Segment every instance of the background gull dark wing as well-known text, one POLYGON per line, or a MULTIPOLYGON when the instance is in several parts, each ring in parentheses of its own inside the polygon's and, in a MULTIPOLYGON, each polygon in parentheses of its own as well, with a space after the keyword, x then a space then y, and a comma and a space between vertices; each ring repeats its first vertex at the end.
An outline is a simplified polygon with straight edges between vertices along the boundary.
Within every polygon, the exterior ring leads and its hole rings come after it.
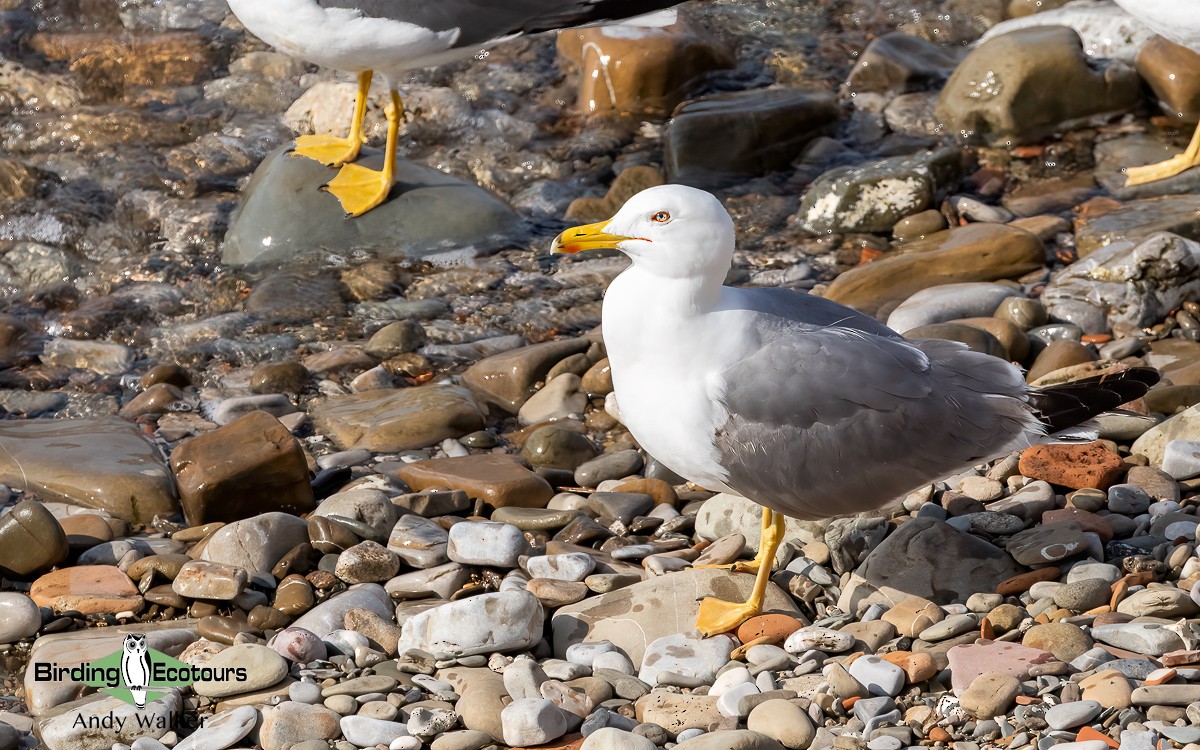
POLYGON ((461 32, 455 46, 461 48, 485 43, 495 39, 518 34, 531 34, 551 30, 625 19, 678 5, 681 0, 317 0, 324 8, 344 8, 361 10, 367 16, 400 20, 438 31, 460 28, 461 32))

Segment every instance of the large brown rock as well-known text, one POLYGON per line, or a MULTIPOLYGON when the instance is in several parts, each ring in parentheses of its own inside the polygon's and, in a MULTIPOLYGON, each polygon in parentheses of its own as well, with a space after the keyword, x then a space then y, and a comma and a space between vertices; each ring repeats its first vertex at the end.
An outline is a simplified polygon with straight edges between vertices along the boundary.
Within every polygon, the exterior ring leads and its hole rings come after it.
POLYGON ((375 452, 392 452, 428 447, 448 438, 456 438, 484 428, 484 414, 467 389, 448 385, 429 385, 424 387, 372 390, 357 394, 332 397, 312 408, 314 423, 341 449, 365 449, 375 452))
POLYGON ((847 78, 847 88, 854 93, 868 92, 894 94, 925 90, 947 79, 955 69, 956 61, 945 49, 926 40, 903 32, 891 32, 870 41, 847 78))
POLYGON ((997 224, 976 223, 934 234, 905 244, 900 251, 842 273, 830 284, 825 297, 874 315, 898 304, 913 294, 929 287, 958 282, 989 281, 1020 276, 1043 266, 1044 248, 1036 236, 1024 230, 997 224))
POLYGON ((984 41, 959 65, 940 94, 935 113, 946 130, 966 140, 997 145, 1034 142, 1051 134, 1105 119, 1131 110, 1140 100, 1140 83, 1134 70, 1120 63, 1110 61, 1096 68, 1085 53, 1079 35, 1072 29, 1060 25, 1019 29, 984 41))
POLYGON ((733 67, 735 60, 731 52, 709 35, 680 19, 671 25, 660 27, 614 25, 565 30, 559 33, 557 43, 559 54, 573 63, 580 71, 578 104, 580 109, 588 113, 614 112, 647 115, 666 115, 679 103, 698 77, 713 70, 733 67))
POLYGON ((12 510, 0 517, 0 572, 10 576, 22 577, 47 569, 63 561, 68 556, 69 548, 65 532, 52 514, 38 501, 26 499, 18 503, 12 510))
POLYGON ((481 400, 515 414, 533 394, 535 384, 544 379, 553 366, 570 355, 586 351, 591 342, 584 338, 574 338, 546 342, 515 349, 488 357, 471 366, 462 376, 462 382, 481 400))
POLYGON ((106 94, 110 97, 124 94, 126 87, 151 86, 178 87, 196 84, 212 77, 216 49, 205 36, 197 32, 181 31, 157 33, 115 35, 109 30, 98 31, 46 32, 32 36, 30 46, 51 60, 66 62, 92 95, 106 94))
POLYGON ((45 500, 54 500, 101 510, 131 523, 147 523, 156 515, 171 516, 179 511, 172 475, 157 449, 144 438, 137 427, 120 418, 105 417, 96 419, 11 421, 0 423, 0 481, 45 500))
POLYGON ((270 511, 281 511, 297 514, 309 512, 316 507, 309 479, 307 464, 300 444, 275 417, 265 412, 258 411, 247 414, 227 425, 184 442, 175 449, 171 458, 171 466, 176 475, 185 517, 189 525, 196 526, 215 521, 235 521, 270 511))
POLYGON ((1162 37, 1156 37, 1141 47, 1136 59, 1136 71, 1150 86, 1164 110, 1170 115, 1193 121, 1200 115, 1200 53, 1174 43, 1162 37))
POLYGON ((1188 239, 1200 241, 1200 195, 1170 195, 1129 201, 1117 208, 1087 220, 1076 228, 1076 246, 1079 257, 1083 258, 1101 248, 1122 240, 1138 243, 1158 232, 1168 232, 1180 235, 1188 239))
POLYGON ((476 455, 419 461, 398 466, 394 474, 416 492, 428 489, 461 489, 473 498, 481 499, 496 508, 509 507, 544 508, 554 493, 548 482, 531 471, 514 456, 493 454, 476 455))
POLYGON ((839 604, 853 612, 862 601, 880 602, 892 606, 911 596, 921 597, 939 604, 965 601, 972 593, 994 590, 998 583, 1023 571, 1007 553, 982 539, 959 530, 942 521, 930 518, 917 518, 903 524, 870 553, 856 571, 839 604), (947 561, 955 561, 953 575, 947 574, 947 561))
POLYGON ((86 614, 116 614, 126 611, 139 612, 144 605, 144 601, 127 575, 115 566, 103 565, 86 565, 63 568, 46 574, 37 579, 30 588, 30 597, 40 606, 52 608, 56 612, 76 611, 86 614))

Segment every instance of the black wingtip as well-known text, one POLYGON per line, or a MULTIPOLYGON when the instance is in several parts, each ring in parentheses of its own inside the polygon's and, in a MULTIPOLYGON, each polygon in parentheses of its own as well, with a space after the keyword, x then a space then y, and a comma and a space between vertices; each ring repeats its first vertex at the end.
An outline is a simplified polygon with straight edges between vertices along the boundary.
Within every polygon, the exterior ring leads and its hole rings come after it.
POLYGON ((1149 389, 1161 379, 1161 373, 1155 369, 1147 367, 1134 367, 1121 371, 1092 377, 1060 385, 1050 386, 1032 391, 1030 404, 1036 409, 1041 420, 1051 432, 1067 429, 1143 396, 1149 389))

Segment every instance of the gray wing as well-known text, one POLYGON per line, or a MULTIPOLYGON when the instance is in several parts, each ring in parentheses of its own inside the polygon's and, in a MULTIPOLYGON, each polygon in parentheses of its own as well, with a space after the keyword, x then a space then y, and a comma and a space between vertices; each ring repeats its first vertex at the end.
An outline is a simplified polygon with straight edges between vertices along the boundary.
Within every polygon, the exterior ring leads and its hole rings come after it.
POLYGON ((997 358, 972 352, 959 343, 940 341, 908 341, 847 327, 822 327, 777 319, 764 322, 757 351, 721 374, 722 392, 716 395, 730 415, 714 436, 729 487, 758 503, 793 517, 813 519, 873 509, 908 491, 1000 453, 1029 432, 1037 430, 1037 422, 1026 403, 1026 385, 1018 369, 997 358))
POLYGON ((900 338, 899 334, 873 318, 851 308, 821 297, 785 288, 738 288, 733 290, 737 307, 807 325, 822 327, 834 326, 847 327, 889 338, 900 338))
POLYGON ((625 19, 677 5, 683 0, 318 0, 318 4, 326 8, 345 8, 361 10, 366 16, 404 21, 437 31, 461 28, 455 47, 469 47, 514 34, 530 34, 551 30, 625 19))

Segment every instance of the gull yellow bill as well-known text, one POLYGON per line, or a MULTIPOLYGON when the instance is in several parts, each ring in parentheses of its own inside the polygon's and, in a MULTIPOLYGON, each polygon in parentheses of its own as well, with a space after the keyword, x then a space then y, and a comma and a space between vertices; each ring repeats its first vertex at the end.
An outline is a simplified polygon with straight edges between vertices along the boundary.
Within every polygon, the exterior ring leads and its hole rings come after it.
POLYGON ((605 230, 612 220, 608 220, 597 223, 575 227, 567 230, 560 234, 553 242, 551 246, 551 253, 559 253, 574 254, 582 251, 602 249, 615 249, 619 243, 633 238, 619 235, 609 234, 605 230))

